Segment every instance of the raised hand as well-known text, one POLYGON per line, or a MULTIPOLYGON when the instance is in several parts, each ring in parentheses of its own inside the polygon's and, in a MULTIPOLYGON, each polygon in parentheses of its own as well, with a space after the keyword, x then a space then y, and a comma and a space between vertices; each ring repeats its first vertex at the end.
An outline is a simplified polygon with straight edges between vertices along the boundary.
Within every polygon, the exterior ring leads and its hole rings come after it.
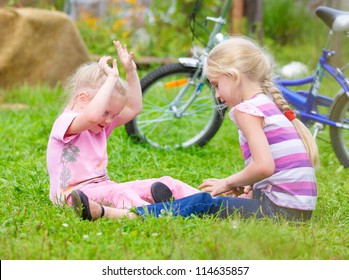
POLYGON ((123 48, 121 44, 119 41, 113 41, 114 44, 117 50, 118 55, 121 62, 126 72, 132 71, 136 69, 136 65, 134 61, 133 62, 134 54, 133 52, 128 52, 126 44, 125 44, 123 48))
POLYGON ((119 77, 119 72, 117 66, 116 59, 113 60, 112 67, 109 66, 108 63, 112 58, 111 56, 102 56, 104 57, 100 58, 99 63, 100 68, 101 68, 105 75, 110 76, 119 77))

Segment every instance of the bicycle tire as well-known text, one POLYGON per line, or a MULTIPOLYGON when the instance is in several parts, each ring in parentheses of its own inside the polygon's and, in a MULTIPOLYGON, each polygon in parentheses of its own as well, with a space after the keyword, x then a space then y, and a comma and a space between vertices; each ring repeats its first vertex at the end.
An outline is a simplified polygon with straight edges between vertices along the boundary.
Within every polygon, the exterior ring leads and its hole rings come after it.
MULTIPOLYGON (((143 111, 137 117, 125 125, 127 134, 139 142, 145 142, 155 147, 162 148, 173 148, 188 147, 196 145, 203 146, 216 134, 222 123, 225 111, 225 109, 220 109, 214 92, 207 79, 198 96, 188 108, 183 116, 179 118, 175 116, 174 112, 169 109, 169 105, 178 94, 183 85, 165 88, 170 83, 176 83, 176 81, 184 81, 192 77, 197 69, 192 67, 187 67, 179 63, 174 63, 161 66, 148 74, 140 80, 143 96, 143 111)), ((183 97, 186 101, 192 91, 183 97)))
MULTIPOLYGON (((330 126, 330 137, 332 146, 335 153, 337 157, 340 162, 345 168, 349 167, 349 130, 333 126, 330 126)), ((335 99, 331 107, 329 116, 330 120, 343 124, 349 125, 349 98, 347 94, 346 94, 344 90, 340 90, 335 99)))

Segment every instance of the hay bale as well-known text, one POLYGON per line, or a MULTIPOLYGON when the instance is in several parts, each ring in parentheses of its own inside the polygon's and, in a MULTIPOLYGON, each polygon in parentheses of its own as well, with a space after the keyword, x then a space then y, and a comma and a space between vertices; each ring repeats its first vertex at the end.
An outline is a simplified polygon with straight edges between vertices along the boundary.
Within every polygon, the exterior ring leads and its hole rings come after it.
POLYGON ((53 86, 60 81, 64 81, 66 77, 72 73, 77 66, 90 60, 88 51, 74 23, 67 15, 61 12, 30 8, 6 8, 0 10, 0 87, 7 87, 24 84, 33 85, 43 83, 53 86))

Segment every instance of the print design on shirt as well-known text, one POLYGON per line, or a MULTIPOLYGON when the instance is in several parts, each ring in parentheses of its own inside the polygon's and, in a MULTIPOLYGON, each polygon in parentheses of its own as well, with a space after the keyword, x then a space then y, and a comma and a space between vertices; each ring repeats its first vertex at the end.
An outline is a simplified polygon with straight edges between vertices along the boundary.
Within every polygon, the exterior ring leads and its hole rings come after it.
POLYGON ((66 143, 63 148, 61 157, 62 169, 60 176, 60 185, 61 189, 63 189, 69 186, 69 181, 72 177, 71 172, 67 165, 68 165, 69 162, 73 162, 77 161, 77 156, 78 158, 80 150, 77 146, 67 143, 66 143))

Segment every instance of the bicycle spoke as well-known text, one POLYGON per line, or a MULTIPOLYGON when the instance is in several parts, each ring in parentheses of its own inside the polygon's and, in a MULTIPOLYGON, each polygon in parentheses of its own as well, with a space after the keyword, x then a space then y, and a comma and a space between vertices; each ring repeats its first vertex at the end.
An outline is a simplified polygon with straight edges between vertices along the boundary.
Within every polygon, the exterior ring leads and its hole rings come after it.
POLYGON ((164 66, 145 77, 142 83, 143 97, 143 111, 127 127, 127 131, 129 135, 133 135, 140 141, 146 141, 150 144, 157 147, 174 147, 187 146, 205 143, 213 136, 220 126, 222 121, 223 110, 218 109, 212 90, 208 83, 203 86, 198 95, 195 91, 199 82, 193 79, 192 75, 195 73, 195 69, 185 67, 180 64, 174 64, 164 66), (189 79, 191 84, 188 84, 189 79))

